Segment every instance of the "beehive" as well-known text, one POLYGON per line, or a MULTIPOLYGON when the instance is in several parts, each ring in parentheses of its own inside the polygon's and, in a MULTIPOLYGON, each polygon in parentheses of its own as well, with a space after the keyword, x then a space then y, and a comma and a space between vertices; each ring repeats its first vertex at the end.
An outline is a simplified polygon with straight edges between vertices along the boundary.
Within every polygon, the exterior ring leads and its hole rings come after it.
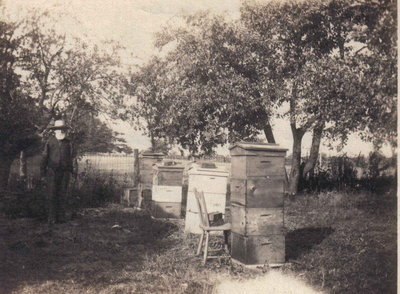
POLYGON ((281 148, 278 144, 255 143, 238 143, 230 148, 231 160, 231 212, 232 234, 232 258, 248 265, 261 264, 267 263, 272 264, 283 263, 285 256, 285 248, 283 200, 285 173, 284 166, 285 157, 287 149, 281 148))
POLYGON ((153 182, 153 166, 156 164, 161 162, 164 156, 164 154, 160 153, 149 153, 145 152, 139 155, 139 165, 140 181, 143 190, 149 189, 151 190, 153 182))
POLYGON ((185 232, 199 234, 201 233, 200 225, 200 221, 198 209, 194 193, 195 189, 199 191, 203 191, 208 213, 220 213, 225 215, 227 186, 229 172, 222 168, 220 168, 213 164, 195 164, 188 172, 188 190, 185 221, 185 232))
POLYGON ((157 218, 180 218, 181 214, 182 200, 182 186, 184 166, 183 165, 179 165, 173 162, 165 162, 161 164, 157 164, 153 166, 153 175, 152 198, 152 215, 157 218))

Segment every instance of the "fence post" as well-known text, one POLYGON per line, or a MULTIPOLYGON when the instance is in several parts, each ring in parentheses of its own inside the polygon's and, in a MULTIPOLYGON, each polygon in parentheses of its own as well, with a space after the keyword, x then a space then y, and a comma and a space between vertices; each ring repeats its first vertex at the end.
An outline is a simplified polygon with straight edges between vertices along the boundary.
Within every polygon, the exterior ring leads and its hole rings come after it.
POLYGON ((138 187, 139 183, 139 156, 138 149, 134 149, 134 170, 133 181, 133 185, 134 187, 138 187))

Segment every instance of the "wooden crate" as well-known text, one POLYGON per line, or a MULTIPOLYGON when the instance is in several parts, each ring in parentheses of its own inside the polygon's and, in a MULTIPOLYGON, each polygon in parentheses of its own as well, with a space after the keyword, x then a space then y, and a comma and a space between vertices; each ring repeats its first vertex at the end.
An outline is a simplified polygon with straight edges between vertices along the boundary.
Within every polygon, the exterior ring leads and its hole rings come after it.
POLYGON ((236 179, 232 178, 230 187, 231 191, 231 195, 230 202, 253 208, 261 207, 266 208, 270 208, 283 207, 284 177, 282 176, 266 176, 264 177, 257 177, 245 179, 236 179))
POLYGON ((268 235, 283 234, 284 225, 283 208, 247 208, 243 206, 232 205, 230 210, 231 214, 232 232, 242 235, 250 236, 257 235, 268 235))
POLYGON ((181 203, 179 202, 160 202, 152 201, 152 216, 156 218, 173 218, 178 219, 176 218, 181 218, 181 203))
POLYGON ((153 185, 152 192, 152 200, 158 202, 177 202, 181 203, 182 201, 182 186, 171 186, 157 185, 153 185))
POLYGON ((285 236, 277 234, 278 235, 251 236, 247 236, 231 232, 231 254, 232 258, 244 264, 249 265, 277 264, 285 262, 285 236))

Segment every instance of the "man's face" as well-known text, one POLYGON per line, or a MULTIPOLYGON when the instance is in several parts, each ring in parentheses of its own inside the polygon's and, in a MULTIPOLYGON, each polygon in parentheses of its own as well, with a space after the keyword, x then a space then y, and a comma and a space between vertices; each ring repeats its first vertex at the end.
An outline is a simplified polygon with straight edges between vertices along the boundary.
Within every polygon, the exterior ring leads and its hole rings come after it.
POLYGON ((55 136, 58 140, 62 140, 64 139, 66 135, 66 131, 63 129, 57 129, 59 130, 55 130, 55 136))

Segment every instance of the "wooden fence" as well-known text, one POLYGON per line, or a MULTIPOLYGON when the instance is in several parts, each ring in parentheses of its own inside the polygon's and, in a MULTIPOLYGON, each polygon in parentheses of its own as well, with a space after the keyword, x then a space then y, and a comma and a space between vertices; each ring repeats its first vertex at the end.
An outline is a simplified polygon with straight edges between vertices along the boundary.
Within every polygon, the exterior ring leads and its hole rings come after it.
POLYGON ((134 181, 135 161, 135 157, 132 155, 117 154, 89 153, 80 158, 78 162, 78 166, 79 172, 83 172, 86 169, 92 169, 102 173, 112 174, 114 178, 124 186, 132 186, 134 181))

